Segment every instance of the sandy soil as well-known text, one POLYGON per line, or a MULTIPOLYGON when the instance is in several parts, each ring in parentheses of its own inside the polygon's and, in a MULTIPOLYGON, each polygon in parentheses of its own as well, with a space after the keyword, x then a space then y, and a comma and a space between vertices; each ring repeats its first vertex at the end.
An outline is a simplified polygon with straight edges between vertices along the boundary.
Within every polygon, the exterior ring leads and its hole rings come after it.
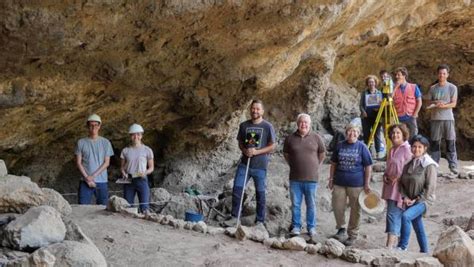
MULTIPOLYGON (((262 244, 247 240, 241 242, 223 235, 212 236, 186 230, 178 230, 152 222, 127 217, 105 211, 103 206, 73 206, 73 218, 96 244, 111 266, 181 266, 185 265, 200 266, 315 266, 343 266, 351 264, 337 259, 328 259, 320 255, 310 255, 305 252, 284 251, 267 248, 262 244)), ((467 180, 438 178, 437 202, 431 211, 431 215, 424 219, 425 226, 428 236, 431 252, 434 248, 439 235, 446 227, 442 222, 444 218, 452 218, 460 216, 470 217, 474 210, 474 180, 467 180)), ((364 249, 381 248, 385 245, 385 220, 383 214, 369 224, 368 215, 363 215, 361 224, 360 238, 353 247, 364 249)), ((318 207, 318 232, 322 241, 335 232, 335 224, 333 214, 318 207)), ((281 157, 275 156, 270 166, 280 174, 287 168, 281 157)), ((409 250, 413 252, 418 251, 418 244, 412 231, 409 250)), ((324 192, 326 184, 324 178, 320 183, 318 193, 324 192)), ((382 184, 379 182, 371 184, 373 189, 380 191, 382 184)), ((441 161, 440 171, 447 171, 446 161, 441 161)), ((322 177, 327 178, 328 165, 324 165, 322 177)), ((474 166, 472 162, 461 162, 461 166, 474 166)), ((274 172, 270 170, 268 179, 271 179, 274 172)))

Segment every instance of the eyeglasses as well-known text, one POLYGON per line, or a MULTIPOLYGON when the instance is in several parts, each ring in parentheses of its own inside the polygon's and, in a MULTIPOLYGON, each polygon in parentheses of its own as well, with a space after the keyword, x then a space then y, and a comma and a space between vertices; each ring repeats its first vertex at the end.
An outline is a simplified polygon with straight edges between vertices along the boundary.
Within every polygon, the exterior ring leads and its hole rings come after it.
POLYGON ((95 124, 89 123, 88 126, 90 128, 96 128, 100 127, 100 124, 95 124))

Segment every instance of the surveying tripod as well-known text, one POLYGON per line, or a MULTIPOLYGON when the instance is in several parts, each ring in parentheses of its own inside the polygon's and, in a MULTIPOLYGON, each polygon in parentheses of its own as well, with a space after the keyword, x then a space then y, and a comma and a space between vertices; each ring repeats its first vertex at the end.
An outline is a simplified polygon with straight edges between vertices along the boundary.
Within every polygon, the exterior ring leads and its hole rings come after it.
POLYGON ((370 148, 371 144, 373 144, 376 130, 383 115, 385 120, 383 121, 384 125, 383 130, 384 128, 384 135, 386 143, 386 155, 387 155, 392 145, 389 136, 388 129, 391 125, 399 123, 398 116, 394 106, 392 95, 393 93, 393 83, 391 78, 383 80, 383 86, 382 91, 383 99, 380 106, 375 122, 371 130, 370 137, 369 137, 367 146, 370 148))

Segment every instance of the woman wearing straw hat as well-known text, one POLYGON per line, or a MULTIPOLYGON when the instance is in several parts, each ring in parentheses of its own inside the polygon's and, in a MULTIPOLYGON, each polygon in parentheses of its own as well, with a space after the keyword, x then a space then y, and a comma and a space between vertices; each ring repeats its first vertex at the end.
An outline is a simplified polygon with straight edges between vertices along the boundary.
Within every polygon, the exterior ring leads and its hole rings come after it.
POLYGON ((338 143, 332 155, 331 160, 330 174, 328 187, 332 190, 332 203, 338 231, 333 237, 344 242, 345 246, 350 246, 357 239, 360 222, 361 208, 358 199, 360 193, 364 190, 367 194, 370 193, 369 183, 371 175, 373 162, 369 151, 366 145, 362 142, 358 140, 360 134, 360 130, 358 126, 354 124, 348 124, 346 127, 346 140, 338 143), (345 217, 346 202, 348 198, 351 209, 347 232, 349 236, 346 240, 345 217))
POLYGON ((387 204, 386 223, 386 229, 387 237, 386 246, 391 249, 397 245, 397 239, 400 235, 402 208, 402 201, 398 186, 398 182, 404 166, 412 157, 412 153, 408 142, 409 134, 407 127, 403 124, 396 124, 389 127, 388 131, 390 140, 392 144, 386 164, 386 169, 383 178, 382 198, 386 200, 387 204))
POLYGON ((412 225, 420 247, 420 252, 424 253, 428 253, 428 243, 422 220, 422 216, 426 213, 428 206, 432 205, 435 199, 435 194, 438 164, 426 153, 429 146, 428 139, 420 135, 415 135, 410 141, 411 148, 413 155, 413 159, 406 164, 403 169, 402 175, 399 182, 400 191, 405 209, 402 214, 402 224, 400 238, 398 245, 399 250, 407 250, 411 229, 412 225))
POLYGON ((139 202, 139 212, 147 214, 149 209, 149 203, 150 190, 148 184, 147 175, 151 174, 154 170, 153 151, 141 142, 144 131, 141 125, 134 124, 129 127, 129 132, 131 140, 131 145, 123 149, 121 153, 121 171, 124 178, 131 177, 132 179, 130 184, 124 184, 124 197, 130 204, 134 203, 135 194, 138 194, 139 202))

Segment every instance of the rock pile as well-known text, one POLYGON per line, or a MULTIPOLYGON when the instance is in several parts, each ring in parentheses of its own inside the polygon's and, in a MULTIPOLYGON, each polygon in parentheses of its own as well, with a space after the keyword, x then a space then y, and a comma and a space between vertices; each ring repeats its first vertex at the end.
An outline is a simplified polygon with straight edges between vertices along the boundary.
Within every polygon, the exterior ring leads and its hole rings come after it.
POLYGON ((4 162, 0 159, 0 266, 107 266, 105 259, 98 249, 76 224, 66 218, 72 210, 68 202, 56 191, 46 188, 40 188, 27 177, 21 177, 8 174, 4 162))

